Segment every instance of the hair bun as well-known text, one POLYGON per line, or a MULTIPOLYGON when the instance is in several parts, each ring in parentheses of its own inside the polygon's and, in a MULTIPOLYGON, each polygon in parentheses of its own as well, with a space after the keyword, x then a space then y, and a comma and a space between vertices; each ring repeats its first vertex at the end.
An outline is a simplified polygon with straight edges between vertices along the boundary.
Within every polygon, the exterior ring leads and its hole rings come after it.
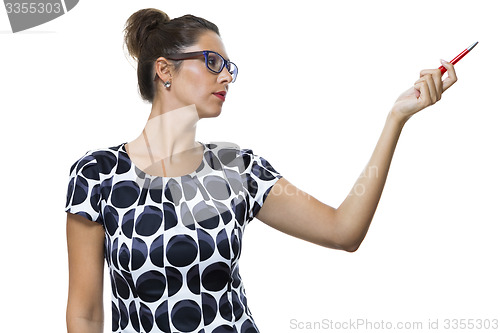
POLYGON ((158 25, 163 24, 167 24, 170 20, 170 19, 167 14, 161 11, 156 9, 153 9, 147 13, 143 19, 145 22, 146 29, 151 30, 155 29, 158 25))
POLYGON ((130 55, 137 60, 139 59, 141 49, 145 41, 152 31, 162 24, 167 24, 170 20, 169 16, 164 12, 158 9, 152 8, 145 8, 147 9, 142 9, 132 14, 126 22, 125 33, 124 40, 130 55))

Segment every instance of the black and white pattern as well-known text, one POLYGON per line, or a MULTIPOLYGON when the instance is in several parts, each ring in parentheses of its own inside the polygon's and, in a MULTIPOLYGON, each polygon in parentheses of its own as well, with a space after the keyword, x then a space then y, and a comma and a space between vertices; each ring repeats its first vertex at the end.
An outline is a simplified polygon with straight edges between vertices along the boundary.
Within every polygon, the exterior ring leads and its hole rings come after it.
POLYGON ((259 332, 252 317, 239 271, 238 261, 241 253, 243 232, 247 224, 256 216, 271 188, 282 176, 263 158, 253 154, 252 150, 222 143, 204 144, 203 160, 197 170, 188 175, 176 177, 160 177, 147 174, 135 166, 126 152, 124 143, 114 147, 89 151, 71 166, 66 203, 66 212, 78 214, 101 224, 105 230, 105 258, 108 264, 112 290, 112 332, 179 332, 212 333, 232 332, 251 333, 259 332))

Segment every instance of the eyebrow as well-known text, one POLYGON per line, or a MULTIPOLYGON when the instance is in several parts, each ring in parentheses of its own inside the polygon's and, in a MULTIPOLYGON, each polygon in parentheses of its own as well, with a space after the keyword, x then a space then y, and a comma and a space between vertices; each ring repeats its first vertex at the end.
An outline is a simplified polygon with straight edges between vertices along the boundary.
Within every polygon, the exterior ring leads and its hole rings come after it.
POLYGON ((216 52, 222 56, 228 61, 230 61, 230 60, 227 56, 227 58, 223 56, 220 52, 216 51, 213 52, 216 52))

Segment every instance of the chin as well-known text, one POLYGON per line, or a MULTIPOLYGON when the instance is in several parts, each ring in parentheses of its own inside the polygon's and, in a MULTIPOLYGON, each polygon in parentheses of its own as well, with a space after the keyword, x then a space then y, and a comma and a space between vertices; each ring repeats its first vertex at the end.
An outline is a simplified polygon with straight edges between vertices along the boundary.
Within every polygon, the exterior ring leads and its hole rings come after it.
POLYGON ((214 108, 206 110, 203 110, 200 115, 200 118, 212 118, 217 117, 221 114, 222 110, 222 108, 220 107, 218 108, 214 108))
POLYGON ((218 117, 221 113, 222 110, 220 108, 219 110, 211 114, 209 117, 210 118, 218 117))

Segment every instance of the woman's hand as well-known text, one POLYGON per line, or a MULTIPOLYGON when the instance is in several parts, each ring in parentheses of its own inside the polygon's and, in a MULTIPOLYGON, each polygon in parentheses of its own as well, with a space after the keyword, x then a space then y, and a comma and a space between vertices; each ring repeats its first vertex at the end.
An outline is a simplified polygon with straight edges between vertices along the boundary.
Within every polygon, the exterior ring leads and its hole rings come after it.
POLYGON ((440 69, 425 69, 420 72, 420 78, 415 82, 414 86, 410 88, 401 94, 396 101, 390 113, 398 118, 397 119, 404 123, 413 115, 419 111, 435 103, 441 99, 442 93, 450 87, 458 80, 452 63, 442 61, 443 66, 448 70, 448 77, 443 81, 441 80, 442 76, 440 69))

